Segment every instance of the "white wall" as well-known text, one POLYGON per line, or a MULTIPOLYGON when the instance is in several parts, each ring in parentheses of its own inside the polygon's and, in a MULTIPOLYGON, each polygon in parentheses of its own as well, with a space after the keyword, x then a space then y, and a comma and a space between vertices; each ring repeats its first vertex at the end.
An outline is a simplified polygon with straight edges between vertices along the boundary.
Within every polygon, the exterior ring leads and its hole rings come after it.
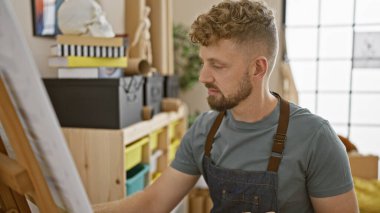
POLYGON ((32 4, 30 0, 12 0, 11 3, 12 4, 16 14, 16 16, 21 26, 23 32, 31 50, 36 63, 38 68, 39 68, 40 72, 43 76, 57 76, 53 69, 48 67, 47 62, 48 56, 50 51, 49 50, 50 46, 54 44, 55 42, 53 38, 33 37, 33 33, 32 11, 31 6, 32 4))

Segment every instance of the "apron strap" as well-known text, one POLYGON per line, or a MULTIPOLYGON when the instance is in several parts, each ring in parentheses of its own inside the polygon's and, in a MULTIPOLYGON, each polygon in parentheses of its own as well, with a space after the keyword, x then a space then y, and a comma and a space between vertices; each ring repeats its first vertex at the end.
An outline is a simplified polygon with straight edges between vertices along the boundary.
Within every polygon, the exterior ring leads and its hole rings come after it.
POLYGON ((280 115, 277 130, 275 136, 274 134, 272 150, 267 169, 268 171, 277 172, 282 159, 283 152, 285 145, 287 129, 288 129, 288 125, 290 113, 290 109, 289 102, 283 99, 276 93, 272 92, 272 94, 276 96, 279 99, 280 103, 280 115))
MULTIPOLYGON (((290 109, 289 102, 283 99, 276 93, 272 92, 273 95, 277 97, 280 102, 280 115, 277 130, 274 136, 273 141, 272 152, 269 161, 267 169, 268 171, 277 172, 282 159, 283 150, 284 150, 289 119, 290 109)), ((215 135, 222 121, 226 111, 221 111, 218 115, 213 124, 207 136, 204 153, 204 155, 210 157, 210 154, 215 135)))
POLYGON ((212 126, 207 136, 205 147, 205 151, 204 154, 209 157, 210 157, 210 153, 212 146, 214 137, 222 121, 225 114, 225 111, 223 111, 219 113, 212 126))

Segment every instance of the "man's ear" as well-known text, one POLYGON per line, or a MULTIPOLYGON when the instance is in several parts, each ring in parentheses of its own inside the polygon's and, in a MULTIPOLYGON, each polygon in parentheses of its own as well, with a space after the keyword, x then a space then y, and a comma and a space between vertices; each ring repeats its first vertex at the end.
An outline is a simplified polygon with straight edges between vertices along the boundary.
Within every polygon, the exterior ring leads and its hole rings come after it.
POLYGON ((261 79, 264 78, 265 75, 268 70, 268 62, 267 58, 263 56, 260 56, 253 59, 252 60, 250 64, 250 69, 251 75, 252 77, 261 79))

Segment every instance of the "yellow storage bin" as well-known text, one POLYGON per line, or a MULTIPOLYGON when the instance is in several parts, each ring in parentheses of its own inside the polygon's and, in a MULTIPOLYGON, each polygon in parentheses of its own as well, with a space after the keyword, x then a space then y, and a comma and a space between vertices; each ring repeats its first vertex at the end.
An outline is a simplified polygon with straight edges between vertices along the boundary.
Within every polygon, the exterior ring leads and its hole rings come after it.
POLYGON ((152 176, 151 184, 152 183, 154 182, 160 177, 161 173, 162 172, 155 172, 152 176))
POLYGON ((127 170, 128 170, 140 163, 142 160, 142 150, 143 146, 149 142, 149 138, 147 137, 134 142, 130 145, 126 146, 125 150, 124 151, 124 169, 127 170))
POLYGON ((170 145, 169 150, 169 161, 172 161, 174 158, 177 150, 180 144, 180 140, 179 139, 175 139, 170 145))
POLYGON ((178 120, 176 121, 171 122, 168 126, 168 138, 171 140, 175 138, 176 126, 177 126, 179 122, 178 120))
POLYGON ((158 140, 159 134, 164 130, 160 129, 158 130, 157 130, 151 133, 150 136, 150 149, 152 150, 156 150, 158 146, 158 140))

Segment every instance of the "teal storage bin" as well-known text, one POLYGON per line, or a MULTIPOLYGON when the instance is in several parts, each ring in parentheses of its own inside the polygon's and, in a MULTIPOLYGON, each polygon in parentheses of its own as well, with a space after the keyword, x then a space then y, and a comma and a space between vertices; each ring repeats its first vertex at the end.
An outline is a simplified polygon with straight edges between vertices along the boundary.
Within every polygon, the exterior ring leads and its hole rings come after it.
POLYGON ((149 165, 145 164, 139 164, 127 171, 127 179, 126 183, 127 193, 128 196, 133 194, 144 189, 145 185, 145 176, 149 171, 149 165))

